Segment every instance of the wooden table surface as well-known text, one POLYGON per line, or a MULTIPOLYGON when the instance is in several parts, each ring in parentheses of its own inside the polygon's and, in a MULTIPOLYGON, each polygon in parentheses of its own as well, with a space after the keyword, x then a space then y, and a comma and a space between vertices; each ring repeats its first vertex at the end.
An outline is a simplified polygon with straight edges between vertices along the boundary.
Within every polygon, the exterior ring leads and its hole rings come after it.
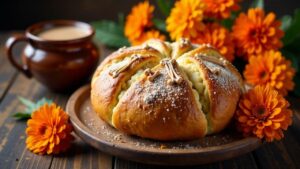
MULTIPOLYGON (((34 154, 27 150, 25 142, 26 138, 25 132, 26 126, 26 122, 22 121, 16 121, 12 116, 13 113, 23 110, 24 106, 18 101, 17 97, 20 96, 33 100, 37 100, 43 97, 50 98, 64 108, 70 95, 53 93, 49 91, 34 79, 28 79, 19 72, 14 69, 6 59, 3 46, 10 33, 1 33, 0 36, 0 169, 21 168, 55 169, 66 168, 91 169, 95 168, 106 169, 119 169, 128 168, 141 169, 164 168, 189 168, 187 167, 173 167, 150 165, 133 162, 122 159, 105 154, 93 148, 85 143, 77 137, 71 149, 66 153, 58 155, 45 155, 43 156, 34 154)), ((211 164, 189 167, 196 169, 202 169, 206 168, 215 169, 223 168, 238 169, 244 168, 253 169, 300 168, 300 128, 299 99, 293 98, 291 100, 294 111, 293 124, 285 134, 285 138, 281 141, 265 144, 256 150, 252 152, 236 158, 211 164)), ((105 50, 103 56, 111 51, 105 50)))

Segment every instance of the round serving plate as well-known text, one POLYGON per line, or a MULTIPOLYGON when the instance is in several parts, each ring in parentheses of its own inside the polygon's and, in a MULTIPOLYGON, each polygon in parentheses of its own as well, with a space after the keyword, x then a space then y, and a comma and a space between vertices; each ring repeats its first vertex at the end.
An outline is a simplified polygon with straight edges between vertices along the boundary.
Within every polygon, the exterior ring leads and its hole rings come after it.
POLYGON ((115 129, 100 119, 93 110, 90 101, 90 86, 84 86, 76 91, 70 98, 67 104, 66 111, 69 113, 71 122, 77 135, 84 141, 99 150, 106 153, 119 157, 130 160, 144 163, 166 165, 192 165, 209 163, 223 160, 235 157, 244 154, 253 150, 260 146, 262 143, 259 139, 252 137, 245 138, 231 126, 219 133, 214 135, 210 135, 203 138, 191 141, 183 141, 165 142, 146 139, 127 135, 115 129))

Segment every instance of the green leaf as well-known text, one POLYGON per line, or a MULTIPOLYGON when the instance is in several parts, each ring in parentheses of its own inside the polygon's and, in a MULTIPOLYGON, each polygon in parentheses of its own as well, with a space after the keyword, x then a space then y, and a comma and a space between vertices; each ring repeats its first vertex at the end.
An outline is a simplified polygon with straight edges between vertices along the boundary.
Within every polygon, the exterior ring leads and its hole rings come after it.
POLYGON ((281 27, 280 28, 284 31, 286 31, 290 26, 292 21, 292 17, 290 15, 286 15, 284 16, 280 19, 282 23, 281 27))
POLYGON ((35 103, 27 99, 22 97, 18 97, 18 98, 22 104, 24 104, 26 107, 24 111, 25 112, 19 112, 14 114, 13 117, 14 117, 20 120, 24 120, 30 118, 32 113, 33 112, 37 110, 38 108, 47 103, 47 104, 51 104, 53 101, 49 99, 43 98, 39 100, 35 103))
POLYGON ((295 77, 294 76, 295 87, 293 91, 293 92, 296 96, 300 97, 300 75, 297 73, 295 77))
POLYGON ((92 22, 91 24, 95 27, 96 33, 96 39, 103 43, 104 44, 110 47, 118 48, 124 46, 128 46, 130 45, 127 39, 124 35, 123 30, 123 26, 112 21, 108 21, 104 20, 102 21, 92 22))
POLYGON ((295 54, 296 56, 297 54, 299 59, 300 55, 300 47, 299 49, 300 43, 300 36, 299 36, 295 38, 292 43, 289 44, 284 46, 284 49, 289 51, 295 54))
POLYGON ((156 0, 157 4, 159 8, 163 14, 163 15, 168 16, 169 16, 171 10, 174 3, 174 0, 156 0))
POLYGON ((231 30, 235 20, 240 13, 242 11, 240 10, 238 11, 231 12, 231 14, 229 18, 227 19, 225 19, 221 20, 221 24, 228 29, 231 30))
POLYGON ((299 37, 300 37, 300 9, 296 9, 290 25, 287 29, 286 27, 285 35, 283 39, 283 41, 284 45, 288 45, 292 43, 293 43, 293 41, 299 37))
POLYGON ((49 99, 43 98, 39 100, 33 105, 35 106, 31 107, 32 108, 28 111, 31 113, 33 112, 43 105, 47 103, 49 106, 52 102, 53 104, 53 101, 49 99))
POLYGON ((28 107, 33 107, 34 105, 35 104, 31 101, 27 99, 20 96, 18 96, 18 98, 22 104, 23 104, 28 107))
POLYGON ((18 113, 13 114, 13 117, 17 118, 19 120, 26 120, 31 118, 31 114, 18 112, 18 113))
POLYGON ((293 92, 296 96, 300 97, 300 79, 299 66, 299 62, 297 52, 295 54, 295 51, 291 51, 290 48, 286 47, 285 47, 281 50, 283 55, 284 56, 288 59, 291 60, 292 64, 292 65, 295 69, 297 73, 296 74, 293 80, 295 83, 295 87, 293 91, 293 92))
POLYGON ((118 16, 118 24, 122 27, 124 27, 125 19, 125 17, 123 13, 119 13, 118 16))
POLYGON ((223 19, 221 22, 221 24, 225 27, 230 30, 231 29, 233 24, 234 24, 234 20, 233 20, 229 18, 230 19, 223 19))
POLYGON ((250 6, 252 8, 259 8, 264 9, 264 0, 253 0, 253 1, 250 6))
POLYGON ((283 56, 284 56, 292 62, 292 65, 294 69, 298 72, 299 68, 299 66, 298 57, 296 55, 289 51, 282 49, 282 52, 283 56))
POLYGON ((167 32, 166 29, 166 25, 165 21, 161 19, 155 19, 157 18, 153 19, 153 22, 156 28, 161 31, 166 33, 167 32))

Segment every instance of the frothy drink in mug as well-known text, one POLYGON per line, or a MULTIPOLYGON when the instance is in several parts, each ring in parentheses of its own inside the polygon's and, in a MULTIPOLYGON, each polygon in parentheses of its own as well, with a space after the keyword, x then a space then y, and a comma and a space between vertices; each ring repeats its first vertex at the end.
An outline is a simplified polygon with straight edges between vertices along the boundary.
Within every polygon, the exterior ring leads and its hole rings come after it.
POLYGON ((70 40, 75 39, 82 38, 90 34, 91 32, 87 30, 72 26, 65 26, 61 27, 57 27, 51 28, 42 32, 38 34, 38 37, 47 40, 70 40))
POLYGON ((43 84, 53 91, 61 91, 63 92, 67 90, 74 89, 86 81, 93 72, 97 65, 99 58, 99 50, 92 40, 94 33, 94 29, 89 24, 77 21, 67 20, 55 20, 53 21, 47 21, 35 24, 29 27, 25 32, 25 34, 15 34, 7 40, 6 49, 7 56, 12 65, 22 72, 28 77, 34 77, 43 84), (19 64, 15 59, 12 52, 13 46, 20 41, 25 41, 27 44, 21 55, 23 63, 19 64))

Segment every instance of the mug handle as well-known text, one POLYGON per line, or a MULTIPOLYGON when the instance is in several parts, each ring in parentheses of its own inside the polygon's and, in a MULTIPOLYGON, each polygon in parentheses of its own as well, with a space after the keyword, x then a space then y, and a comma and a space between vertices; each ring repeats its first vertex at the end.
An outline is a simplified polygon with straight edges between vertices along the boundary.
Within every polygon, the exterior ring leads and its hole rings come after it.
POLYGON ((18 64, 14 58, 12 51, 15 44, 22 41, 28 42, 28 39, 24 36, 26 35, 20 34, 14 34, 16 35, 12 35, 6 42, 6 55, 11 64, 25 75, 29 78, 33 77, 32 76, 32 74, 29 69, 27 64, 23 62, 23 65, 18 64))

